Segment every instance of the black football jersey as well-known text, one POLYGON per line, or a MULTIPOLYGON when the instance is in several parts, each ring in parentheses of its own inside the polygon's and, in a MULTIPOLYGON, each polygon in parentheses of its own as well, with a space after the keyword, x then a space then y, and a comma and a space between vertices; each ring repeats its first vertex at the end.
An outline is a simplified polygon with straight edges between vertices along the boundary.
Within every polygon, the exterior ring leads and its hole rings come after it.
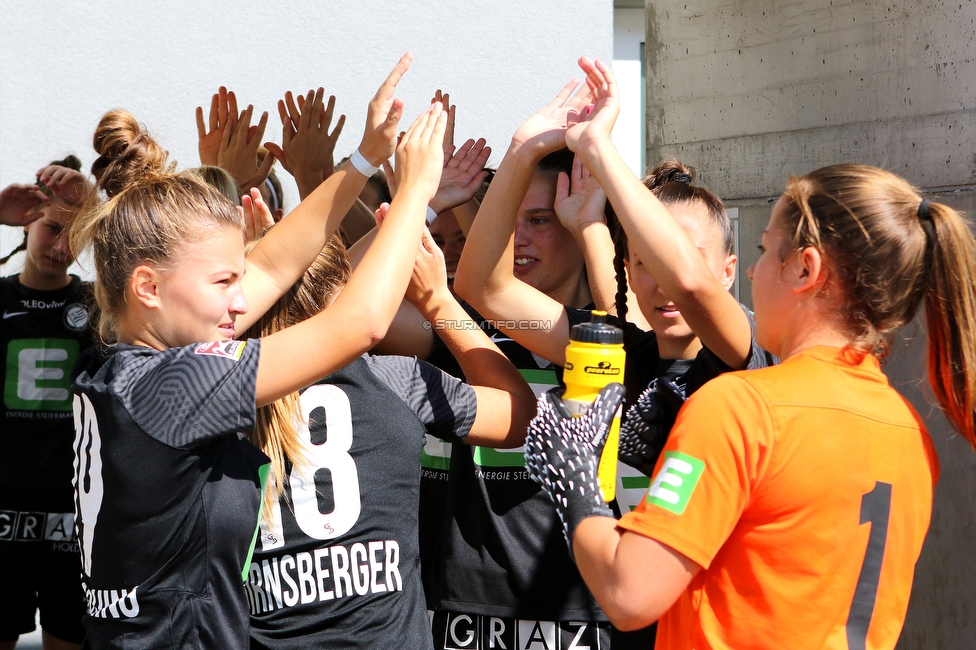
MULTIPOLYGON (((3 361, 3 399, 0 405, 0 458, 5 460, 0 476, 0 540, 24 540, 45 537, 54 524, 49 513, 69 513, 73 510, 72 469, 72 443, 74 436, 70 374, 79 354, 93 344, 87 308, 90 288, 74 276, 66 287, 52 291, 42 291, 23 286, 16 275, 0 279, 0 356, 3 361), (33 511, 37 522, 31 527, 24 516, 33 511)), ((67 521, 67 538, 72 536, 73 523, 67 521)))
POLYGON ((206 343, 160 351, 144 347, 118 345, 108 349, 103 358, 91 351, 83 354, 75 370, 74 388, 76 528, 81 548, 83 584, 89 605, 84 624, 91 648, 244 648, 248 641, 248 611, 242 575, 255 538, 262 491, 261 474, 267 475, 268 458, 240 435, 253 429, 255 421, 255 389, 260 340, 206 343))
MULTIPOLYGON (((425 508, 422 540, 435 539, 436 553, 425 550, 425 583, 429 609, 533 620, 607 621, 568 554, 557 515, 550 500, 526 474, 523 449, 499 449, 446 444, 436 449, 450 458, 425 457, 425 500, 441 499, 440 512, 425 508), (449 477, 447 481, 433 481, 438 464, 449 477)), ((523 347, 467 306, 466 310, 520 372, 537 395, 559 384, 562 370, 523 347)), ((452 372, 460 373, 460 368, 439 341, 429 359, 452 372)))
POLYGON ((249 569, 247 591, 252 617, 252 648, 430 648, 432 643, 421 580, 418 538, 419 464, 426 435, 459 442, 468 434, 476 414, 476 397, 472 388, 422 361, 406 357, 366 356, 302 392, 300 402, 305 425, 298 427, 305 453, 296 465, 288 464, 280 499, 271 517, 262 517, 260 538, 249 569))
MULTIPOLYGON (((422 473, 420 506, 422 567, 425 585, 429 591, 443 560, 442 550, 450 518, 447 510, 450 470, 453 444, 429 434, 421 457, 422 473)), ((466 302, 460 303, 471 318, 499 348, 519 371, 536 393, 540 394, 558 384, 561 369, 523 347, 493 325, 466 302)), ((433 347, 427 358, 429 363, 460 379, 466 379, 459 364, 439 336, 435 336, 433 347)), ((465 450, 491 463, 524 469, 522 449, 503 450, 475 447, 475 451, 465 450)))

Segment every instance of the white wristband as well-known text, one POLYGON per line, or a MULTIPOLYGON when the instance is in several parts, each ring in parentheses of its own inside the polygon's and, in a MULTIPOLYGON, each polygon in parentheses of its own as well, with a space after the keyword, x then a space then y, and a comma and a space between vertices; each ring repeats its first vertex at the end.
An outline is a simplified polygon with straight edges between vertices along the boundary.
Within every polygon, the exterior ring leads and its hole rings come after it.
POLYGON ((433 223, 438 217, 438 213, 432 208, 429 205, 427 208, 427 214, 426 218, 428 225, 433 223))
POLYGON ((358 147, 350 156, 349 159, 350 164, 366 177, 370 177, 378 171, 379 167, 371 165, 361 153, 358 147))

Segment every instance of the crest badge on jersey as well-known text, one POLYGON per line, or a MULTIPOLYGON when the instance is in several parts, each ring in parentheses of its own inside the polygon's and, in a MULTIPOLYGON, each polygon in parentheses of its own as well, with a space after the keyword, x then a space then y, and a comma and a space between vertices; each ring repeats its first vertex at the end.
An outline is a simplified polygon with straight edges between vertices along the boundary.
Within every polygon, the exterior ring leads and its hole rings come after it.
POLYGON ((201 344, 194 350, 195 354, 221 357, 235 360, 239 360, 243 354, 246 345, 246 341, 228 340, 201 344))
POLYGON ((82 304, 74 303, 65 308, 64 315, 64 325, 68 328, 74 331, 82 331, 87 325, 89 320, 88 311, 82 304))

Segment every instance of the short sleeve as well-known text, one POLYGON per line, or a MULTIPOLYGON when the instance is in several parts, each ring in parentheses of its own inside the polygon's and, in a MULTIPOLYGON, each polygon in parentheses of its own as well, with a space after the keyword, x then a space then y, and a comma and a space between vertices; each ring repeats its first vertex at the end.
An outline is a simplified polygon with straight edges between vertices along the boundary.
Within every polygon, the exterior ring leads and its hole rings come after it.
POLYGON ((772 452, 773 427, 766 404, 759 394, 737 374, 728 374, 711 381, 690 397, 681 411, 655 469, 649 490, 644 499, 633 512, 627 514, 618 522, 621 528, 652 538, 673 548, 704 568, 708 567, 739 521, 772 452))
POLYGON ((477 399, 472 387, 426 362, 415 358, 391 356, 366 356, 370 370, 409 406, 431 435, 452 442, 463 441, 472 427, 477 412, 477 399))
POLYGON ((115 394, 142 430, 159 441, 176 448, 190 448, 216 437, 238 432, 247 433, 254 429, 256 417, 256 378, 260 347, 259 338, 246 341, 222 341, 169 349, 128 365, 116 384, 115 394))

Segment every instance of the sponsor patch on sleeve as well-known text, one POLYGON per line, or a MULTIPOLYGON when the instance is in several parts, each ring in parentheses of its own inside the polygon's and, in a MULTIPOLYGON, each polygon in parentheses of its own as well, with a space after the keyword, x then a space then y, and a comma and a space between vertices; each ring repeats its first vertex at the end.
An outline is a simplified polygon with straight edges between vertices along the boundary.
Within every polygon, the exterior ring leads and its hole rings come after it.
POLYGON ((679 516, 683 513, 694 491, 705 468, 704 462, 689 455, 674 451, 665 452, 664 461, 659 471, 652 481, 646 497, 646 503, 656 505, 679 516))
POLYGON ((243 354, 246 345, 246 341, 229 340, 200 344, 193 352, 198 355, 207 355, 239 360, 243 354))

